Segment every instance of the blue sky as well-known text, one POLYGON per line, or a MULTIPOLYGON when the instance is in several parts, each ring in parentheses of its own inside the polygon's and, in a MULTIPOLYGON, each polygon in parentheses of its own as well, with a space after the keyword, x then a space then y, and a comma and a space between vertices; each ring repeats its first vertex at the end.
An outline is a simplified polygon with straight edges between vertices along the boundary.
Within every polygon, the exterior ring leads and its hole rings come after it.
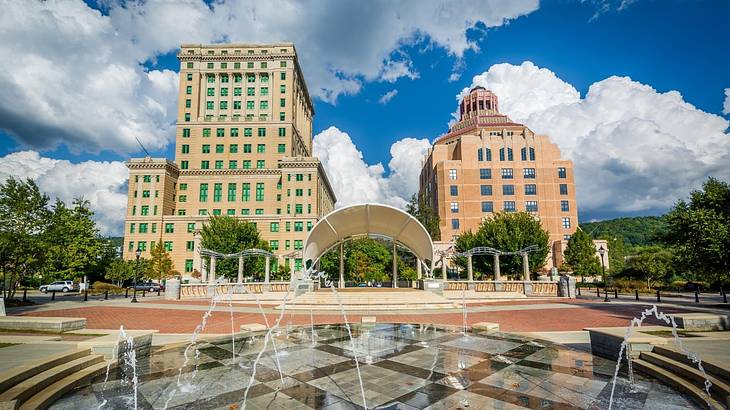
MULTIPOLYGON (((466 13, 462 18, 482 21, 449 31, 431 25, 427 16, 420 19, 407 15, 415 4, 339 2, 331 11, 310 2, 313 23, 288 33, 292 38, 270 38, 296 41, 299 53, 331 59, 325 62, 342 72, 335 74, 304 60, 304 73, 315 99, 314 134, 336 126, 337 134, 361 154, 364 166, 383 163, 384 172, 372 171, 383 192, 374 196, 395 204, 413 189, 412 182, 398 185, 391 181, 387 163, 399 159, 392 156, 389 147, 407 138, 432 140, 445 131, 456 105, 456 95, 473 84, 473 77, 487 72, 496 64, 507 63, 500 77, 496 68, 485 79, 487 86, 503 90, 503 110, 521 106, 508 100, 531 95, 515 92, 530 79, 532 90, 577 90, 581 96, 561 102, 574 108, 561 111, 544 95, 516 118, 543 132, 561 133, 557 121, 570 122, 569 112, 606 113, 608 120, 589 125, 580 141, 568 141, 569 135, 553 136, 579 168, 578 160, 591 161, 584 151, 592 149, 591 136, 608 144, 605 123, 612 122, 611 139, 626 136, 642 138, 636 124, 616 124, 613 119, 631 120, 632 113, 620 112, 621 99, 610 101, 608 95, 635 92, 647 101, 647 114, 637 115, 648 124, 657 123, 656 133, 668 137, 647 139, 645 144, 660 151, 693 151, 693 159, 705 168, 662 194, 652 194, 652 188, 662 189, 660 170, 654 176, 645 172, 652 158, 632 158, 619 176, 607 159, 603 172, 583 173, 578 190, 587 193, 581 219, 661 213, 678 197, 707 176, 722 173, 719 161, 727 158, 727 116, 723 114, 726 88, 730 88, 730 54, 727 29, 730 1, 636 1, 622 7, 618 1, 547 1, 539 4, 526 0, 505 6, 496 2, 454 7, 451 14, 466 13), (707 154, 707 148, 687 140, 676 146, 666 142, 683 131, 671 122, 678 112, 685 112, 704 134, 693 137, 711 143, 721 141, 719 157, 707 154), (394 4, 397 21, 413 18, 405 28, 414 32, 387 34, 391 27, 374 24, 347 27, 348 16, 361 12, 370 5, 375 21, 386 25, 394 4), (586 181, 604 179, 625 198, 626 204, 615 204, 598 198, 586 181), (383 61, 405 61, 411 74, 398 76, 392 83, 384 74, 383 61), (599 105, 585 99, 589 87, 598 83, 605 94, 599 105), (347 55, 351 43, 363 46, 363 56, 372 50, 376 58, 347 55), (628 77, 634 82, 618 85, 603 82, 611 76, 628 77), (543 72, 530 74, 521 64, 527 60, 543 72), (331 86, 336 90, 333 98, 313 90, 331 86), (335 49, 331 57, 317 47, 317 35, 327 48, 335 49), (383 95, 396 90, 397 94, 386 104, 378 102, 383 95), (465 47, 459 35, 477 46, 465 47), (350 90, 343 78, 358 84, 350 90), (636 187, 625 186, 631 180, 641 181, 636 187), (461 78, 449 81, 455 69, 461 78), (678 100, 665 92, 678 91, 678 100), (697 107, 691 113, 683 103, 697 107), (338 13, 345 18, 338 28, 338 13), (623 195, 633 189, 635 195, 623 195)), ((138 94, 141 106, 145 96, 174 109, 174 94, 169 90, 178 67, 173 44, 194 41, 256 41, 267 34, 268 27, 252 32, 221 29, 208 36, 186 26, 177 32, 166 29, 165 24, 175 25, 176 15, 153 2, 114 5, 95 16, 96 3, 65 0, 62 11, 44 9, 60 20, 65 15, 78 15, 78 21, 93 22, 88 36, 81 36, 71 54, 97 61, 87 53, 108 46, 112 54, 131 54, 128 61, 110 59, 99 64, 128 66, 143 73, 162 73, 137 86, 128 100, 117 96, 126 92, 125 86, 111 87, 103 97, 120 102, 104 112, 122 111, 138 94), (138 22, 154 19, 158 11, 160 21, 143 30, 138 22), (95 44, 94 30, 100 31, 95 44)), ((13 111, 12 101, 44 97, 42 93, 18 83, 18 76, 1 79, 16 86, 0 92, 0 140, 0 155, 10 164, 9 155, 19 151, 34 150, 41 158, 79 162, 117 162, 140 154, 133 141, 112 135, 130 122, 128 118, 115 125, 94 124, 79 131, 77 140, 73 131, 61 132, 54 121, 39 121, 13 111)), ((139 129, 154 156, 174 157, 171 134, 173 118, 169 114, 150 119, 139 129)), ((211 10, 197 0, 190 0, 190 9, 213 22, 226 6, 240 17, 257 6, 242 0, 232 0, 211 10)), ((17 16, 7 24, 18 24, 0 41, 11 44, 34 24, 17 16)), ((40 34, 32 34, 25 45, 50 46, 53 40, 40 34)), ((627 146, 604 147, 597 142, 596 149, 618 153, 627 146)), ((13 9, 39 7, 52 6, 19 2, 13 9)), ((257 9, 259 23, 266 24, 265 11, 257 9)), ((63 108, 73 118, 74 104, 63 108)), ((274 37, 288 34, 271 29, 274 37)), ((403 175, 414 178, 412 169, 403 175)), ((79 78, 93 73, 81 72, 79 78)))

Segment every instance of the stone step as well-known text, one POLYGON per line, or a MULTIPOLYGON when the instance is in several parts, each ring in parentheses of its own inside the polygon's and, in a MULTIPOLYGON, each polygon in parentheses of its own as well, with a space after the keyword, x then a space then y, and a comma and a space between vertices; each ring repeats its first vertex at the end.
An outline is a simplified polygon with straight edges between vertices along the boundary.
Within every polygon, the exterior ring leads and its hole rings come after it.
POLYGON ((70 361, 51 368, 25 380, 17 384, 0 395, 0 402, 15 400, 21 404, 40 391, 62 379, 67 377, 88 367, 99 363, 103 361, 103 357, 99 355, 88 355, 70 361))
MULTIPOLYGON (((459 307, 452 303, 442 304, 435 304, 431 303, 425 304, 420 303, 416 304, 412 303, 408 304, 390 304, 386 305, 378 303, 378 304, 341 305, 337 304, 287 304, 285 309, 298 310, 307 310, 311 309, 324 310, 329 310, 338 311, 343 308, 348 311, 399 310, 422 310, 445 309, 457 309, 459 307)), ((278 307, 283 309, 283 305, 278 307)))
MULTIPOLYGON (((696 364, 690 365, 676 361, 665 356, 650 352, 642 352, 639 357, 648 362, 661 367, 682 378, 692 383, 699 388, 704 390, 705 378, 698 368, 696 364)), ((730 395, 730 386, 708 374, 711 384, 710 392, 714 398, 720 402, 727 403, 730 395)))
MULTIPOLYGON (((730 369, 726 369, 713 363, 703 360, 702 363, 704 370, 710 375, 728 385, 730 385, 730 369)), ((682 353, 665 346, 656 346, 652 352, 669 358, 675 361, 681 362, 681 363, 692 366, 693 364, 689 358, 688 358, 682 353)))
POLYGON ((80 349, 69 352, 64 352, 39 361, 33 362, 26 365, 14 368, 0 376, 0 392, 5 392, 14 386, 23 381, 49 369, 63 364, 79 358, 87 356, 91 353, 91 349, 80 349))
POLYGON ((30 398, 18 408, 21 410, 45 409, 72 389, 90 383, 95 377, 105 373, 107 368, 107 363, 102 361, 75 372, 65 377, 46 387, 30 398))
POLYGON ((632 361, 634 369, 656 379, 660 380, 675 389, 680 390, 686 393, 698 404, 704 408, 708 407, 713 410, 725 410, 725 406, 720 403, 712 397, 708 397, 706 392, 692 383, 666 369, 641 359, 636 359, 632 361))

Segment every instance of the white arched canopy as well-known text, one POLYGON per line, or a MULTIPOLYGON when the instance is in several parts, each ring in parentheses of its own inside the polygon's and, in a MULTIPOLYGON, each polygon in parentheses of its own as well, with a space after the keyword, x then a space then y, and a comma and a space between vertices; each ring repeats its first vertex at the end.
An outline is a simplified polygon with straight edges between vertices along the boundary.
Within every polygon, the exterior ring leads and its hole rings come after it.
POLYGON ((315 262, 328 250, 342 241, 354 236, 372 234, 386 236, 408 248, 420 261, 433 260, 433 244, 430 236, 427 231, 417 219, 400 209, 388 205, 367 203, 348 206, 336 210, 323 217, 311 230, 305 242, 304 249, 304 260, 315 262))

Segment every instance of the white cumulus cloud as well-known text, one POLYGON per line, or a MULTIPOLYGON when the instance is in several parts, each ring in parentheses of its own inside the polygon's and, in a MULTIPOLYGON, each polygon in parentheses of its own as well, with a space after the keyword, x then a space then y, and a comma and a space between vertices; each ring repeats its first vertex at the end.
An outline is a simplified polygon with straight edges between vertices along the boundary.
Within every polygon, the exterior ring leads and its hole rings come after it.
POLYGON ((11 176, 17 179, 33 178, 42 191, 48 195, 53 202, 57 198, 69 204, 73 199, 81 197, 89 201, 91 209, 95 212, 95 218, 103 235, 121 235, 126 208, 128 171, 124 163, 117 161, 106 162, 88 161, 77 163, 43 157, 36 151, 20 151, 0 158, 0 182, 4 182, 11 176))
POLYGON ((386 177, 384 166, 380 163, 370 165, 364 161, 362 153, 355 145, 348 134, 335 127, 330 127, 314 137, 313 148, 314 154, 322 162, 337 198, 337 207, 366 202, 383 203, 403 208, 410 196, 418 191, 418 178, 420 171, 420 160, 430 146, 429 141, 425 139, 405 138, 394 143, 390 148, 391 157, 388 166, 390 172, 386 177))
POLYGON ((65 144, 75 152, 113 150, 121 154, 137 150, 136 136, 150 149, 162 149, 173 139, 176 111, 177 73, 166 70, 145 70, 144 64, 177 49, 181 43, 294 41, 310 92, 316 98, 333 103, 342 95, 358 93, 364 82, 379 81, 394 82, 402 78, 418 79, 418 74, 404 48, 411 45, 423 44, 440 48, 458 61, 467 50, 478 50, 477 44, 467 38, 467 31, 480 27, 496 27, 538 9, 538 0, 425 2, 409 0, 375 0, 366 2, 334 0, 273 0, 265 2, 250 0, 121 1, 115 0, 103 1, 105 15, 79 0, 31 1, 9 0, 0 3, 0 54, 7 57, 0 60, 0 128, 10 133, 23 146, 46 150, 65 144))
POLYGON ((678 91, 661 92, 626 77, 610 77, 591 85, 586 95, 582 99, 573 86, 560 79, 547 69, 526 62, 520 65, 500 64, 493 66, 486 72, 474 78, 472 86, 481 85, 494 91, 498 96, 501 111, 531 127, 535 132, 548 134, 560 147, 564 156, 573 160, 576 174, 577 192, 581 214, 604 214, 608 211, 619 213, 662 212, 711 175, 730 180, 730 136, 726 131, 730 123, 720 116, 705 112, 685 101, 678 91))
POLYGON ((730 88, 726 88, 725 91, 725 98, 723 106, 723 114, 727 114, 726 115, 730 114, 730 88))
POLYGON ((383 105, 388 103, 389 102, 398 94, 398 89, 394 89, 387 92, 379 98, 378 102, 383 105))

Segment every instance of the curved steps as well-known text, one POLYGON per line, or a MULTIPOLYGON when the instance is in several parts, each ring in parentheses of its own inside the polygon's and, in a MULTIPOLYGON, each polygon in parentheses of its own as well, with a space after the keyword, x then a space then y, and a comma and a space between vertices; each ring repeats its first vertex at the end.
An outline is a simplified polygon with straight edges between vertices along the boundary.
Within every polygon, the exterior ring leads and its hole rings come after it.
POLYGON ((713 410, 725 410, 725 407, 712 397, 707 398, 707 393, 702 389, 673 374, 668 370, 641 359, 636 359, 632 361, 634 369, 660 380, 672 387, 688 394, 699 404, 703 406, 707 406, 713 410))
MULTIPOLYGON (((661 367, 682 378, 691 382, 704 390, 705 377, 699 370, 696 365, 692 366, 666 357, 653 352, 642 352, 639 357, 648 362, 661 367)), ((710 392, 713 398, 722 403, 727 401, 730 394, 730 387, 724 382, 714 377, 708 372, 708 377, 711 383, 710 392)))
POLYGON ((22 410, 44 409, 60 398, 66 393, 74 388, 83 384, 90 383, 96 376, 106 373, 107 363, 102 361, 74 373, 50 385, 27 400, 18 408, 22 410))
POLYGON ((90 349, 80 349, 69 352, 64 352, 53 356, 48 359, 31 363, 12 369, 8 372, 0 377, 0 392, 5 392, 15 385, 27 379, 47 370, 72 360, 87 356, 92 353, 90 349))

